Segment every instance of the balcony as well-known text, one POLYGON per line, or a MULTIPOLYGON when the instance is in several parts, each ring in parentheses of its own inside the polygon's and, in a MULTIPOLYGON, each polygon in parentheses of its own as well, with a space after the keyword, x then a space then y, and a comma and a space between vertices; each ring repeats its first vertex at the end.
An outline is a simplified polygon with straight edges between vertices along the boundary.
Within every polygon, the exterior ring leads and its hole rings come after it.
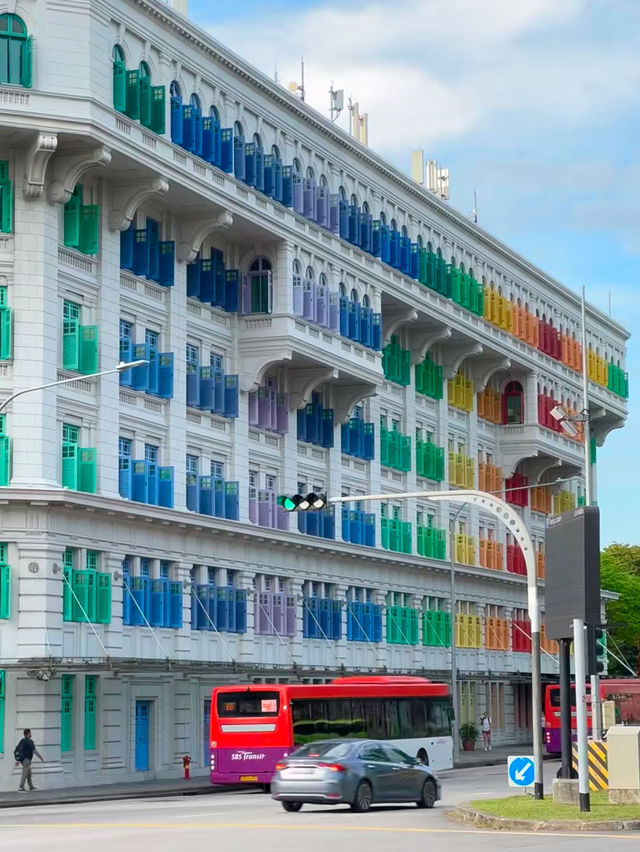
POLYGON ((581 471, 583 466, 584 451, 580 443, 537 423, 502 425, 500 440, 501 460, 506 471, 515 470, 519 466, 532 482, 536 482, 544 470, 554 467, 565 467, 564 476, 581 471))

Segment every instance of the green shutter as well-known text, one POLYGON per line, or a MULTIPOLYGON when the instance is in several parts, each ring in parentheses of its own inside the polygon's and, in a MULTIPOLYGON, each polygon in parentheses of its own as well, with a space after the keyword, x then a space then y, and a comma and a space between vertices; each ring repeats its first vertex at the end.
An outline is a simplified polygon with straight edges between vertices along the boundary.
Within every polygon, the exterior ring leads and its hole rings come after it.
POLYGON ((0 360, 9 360, 12 356, 12 312, 10 308, 4 307, 0 309, 0 360))
POLYGON ((152 113, 152 101, 150 79, 146 75, 142 75, 139 79, 140 94, 139 95, 140 122, 144 126, 151 129, 152 113))
POLYGON ((5 671, 0 671, 0 754, 4 754, 4 729, 5 711, 6 689, 6 675, 5 671))
POLYGON ((78 371, 80 366, 80 346, 81 328, 77 320, 63 320, 63 369, 74 371, 78 371))
POLYGON ((80 336, 79 371, 84 374, 92 374, 97 372, 98 368, 98 326, 79 326, 80 336))
POLYGON ((9 164, 8 160, 0 160, 0 183, 3 183, 9 181, 9 164))
POLYGON ((75 188, 73 194, 64 206, 64 245, 70 247, 78 247, 80 238, 80 210, 82 206, 82 185, 78 184, 75 188))
POLYGON ((64 552, 63 557, 63 568, 64 572, 63 589, 63 621, 72 621, 72 596, 70 586, 74 564, 74 551, 68 547, 64 552))
POLYGON ((32 37, 30 36, 22 43, 21 56, 20 83, 24 87, 31 88, 32 84, 32 37))
POLYGON ((11 568, 6 564, 0 564, 0 619, 8 619, 10 615, 11 589, 11 568))
POLYGON ((62 486, 70 489, 77 490, 78 484, 78 448, 76 444, 67 443, 63 443, 62 452, 62 486))
POLYGON ((80 448, 78 451, 78 464, 77 489, 85 492, 92 493, 96 493, 96 449, 92 448, 80 448))
POLYGON ((155 86, 151 88, 151 116, 150 129, 154 132, 161 135, 165 134, 166 99, 165 86, 155 86))
POLYGON ((72 731, 73 709, 73 675, 63 675, 61 679, 61 751, 64 752, 70 751, 72 747, 72 731))
POLYGON ((94 750, 96 747, 96 685, 97 677, 94 675, 86 675, 85 680, 84 717, 84 750, 94 750))
POLYGON ((81 570, 73 570, 71 573, 71 583, 72 589, 71 600, 71 621, 78 622, 83 622, 88 620, 85 614, 88 608, 89 593, 88 572, 81 570))
POLYGON ((11 438, 3 435, 0 438, 0 485, 5 487, 9 485, 11 470, 11 438))
POLYGON ((120 60, 113 61, 113 108, 120 112, 125 112, 126 108, 126 70, 124 62, 120 60))
POLYGON ((6 178, 0 177, 0 232, 9 233, 13 230, 13 186, 11 181, 6 178))
POLYGON ((107 624, 111 623, 111 575, 107 572, 102 572, 97 574, 96 611, 96 623, 107 624))
POLYGON ((125 112, 128 117, 132 119, 139 119, 140 115, 140 95, 139 74, 138 70, 126 71, 126 95, 125 112))
POLYGON ((99 205, 85 205, 80 207, 79 216, 79 234, 78 247, 81 252, 90 255, 94 255, 98 253, 99 245, 99 205))

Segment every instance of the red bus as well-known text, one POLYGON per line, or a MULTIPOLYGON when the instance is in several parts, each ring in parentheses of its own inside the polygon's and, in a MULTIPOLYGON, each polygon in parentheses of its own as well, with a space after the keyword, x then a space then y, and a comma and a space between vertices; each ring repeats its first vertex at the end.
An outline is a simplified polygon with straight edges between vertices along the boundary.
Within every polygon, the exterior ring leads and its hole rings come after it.
POLYGON ((297 746, 314 740, 337 737, 368 738, 389 740, 409 754, 418 757, 435 769, 444 769, 453 767, 453 748, 451 726, 452 712, 449 686, 418 677, 342 677, 324 685, 286 684, 277 685, 261 684, 215 687, 212 694, 210 729, 210 779, 215 784, 270 783, 277 763, 297 746))
MULTIPOLYGON (((640 724, 640 679, 601 679, 600 684, 600 699, 615 701, 616 723, 623 724, 640 724)), ((559 684, 548 684, 545 691, 544 715, 545 723, 545 741, 546 751, 551 754, 560 754, 561 748, 560 692, 559 684)), ((572 740, 576 740, 576 722, 575 689, 572 684, 571 689, 572 723, 572 740)), ((589 731, 591 730, 591 711, 588 705, 587 716, 589 731)), ((590 687, 587 683, 587 696, 590 701, 590 687)))

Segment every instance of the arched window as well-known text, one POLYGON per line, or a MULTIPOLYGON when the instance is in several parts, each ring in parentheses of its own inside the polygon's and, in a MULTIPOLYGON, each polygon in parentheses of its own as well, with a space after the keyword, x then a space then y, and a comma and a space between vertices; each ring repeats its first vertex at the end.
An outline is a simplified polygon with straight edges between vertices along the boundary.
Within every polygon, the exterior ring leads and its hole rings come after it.
POLYGON ((515 380, 507 384, 504 390, 502 398, 502 422, 505 424, 520 424, 524 422, 524 392, 521 384, 515 380))
POLYGON ((346 298, 347 291, 344 282, 340 282, 339 287, 339 294, 341 298, 346 298))
POLYGON ((271 313, 271 262, 266 258, 260 257, 253 261, 249 269, 247 290, 243 294, 243 313, 271 313))
POLYGON ((343 186, 340 186, 338 191, 339 199, 343 201, 346 201, 346 192, 343 186))
POLYGON ((365 294, 363 297, 362 301, 362 305, 365 309, 370 307, 370 301, 369 296, 365 294))
POLYGON ((298 158, 294 158, 292 164, 292 170, 294 175, 300 175, 302 170, 300 161, 298 158))
POLYGON ((281 158, 279 149, 277 145, 273 145, 271 151, 272 155, 275 159, 276 161, 280 161, 281 158))
POLYGON ((365 200, 362 205, 362 212, 364 215, 368 215, 370 213, 370 209, 369 205, 365 200))
POLYGON ((407 236, 408 238, 408 230, 406 226, 404 225, 403 224, 401 231, 402 236, 406 238, 407 236))
POLYGON ((319 275, 318 283, 320 287, 322 287, 326 288, 327 286, 327 278, 324 272, 319 275))
POLYGON ((380 225, 382 226, 386 226, 386 222, 387 222, 385 213, 381 212, 379 215, 380 225))
POLYGON ((126 69, 124 53, 121 47, 117 44, 112 48, 113 72, 113 107, 118 111, 125 112, 126 106, 126 69))
POLYGON ((234 123, 233 129, 234 137, 239 138, 237 137, 244 139, 244 129, 242 124, 239 120, 234 123))
POLYGON ((298 259, 294 259, 292 267, 294 277, 295 275, 300 276, 301 270, 300 263, 298 259))
POLYGON ((395 218, 392 218, 390 222, 390 230, 395 231, 397 230, 397 224, 395 218))
POLYGON ((359 302, 359 297, 356 289, 354 287, 351 292, 351 297, 350 297, 352 302, 357 303, 359 302))
POLYGON ((353 206, 358 206, 358 203, 357 196, 354 194, 351 195, 350 204, 353 206))
POLYGON ((431 241, 428 241, 427 244, 427 251, 431 253, 433 253, 433 249, 431 241))
POLYGON ((313 180, 315 177, 314 169, 310 166, 306 168, 306 178, 309 179, 313 180))
POLYGON ((195 109, 200 110, 201 108, 200 100, 197 94, 193 93, 192 94, 190 98, 190 105, 195 109))
POLYGON ((418 235, 417 239, 417 243, 420 249, 422 249, 424 246, 424 241, 422 235, 418 235))
POLYGON ((211 104, 209 112, 209 115, 219 126, 220 122, 220 117, 219 112, 216 106, 211 104))
POLYGON ((326 176, 322 174, 319 179, 319 185, 323 187, 327 187, 328 186, 328 182, 326 176))
POLYGON ((21 18, 13 14, 1 14, 0 19, 0 84, 19 85, 25 87, 32 87, 32 41, 21 18))
POLYGON ((253 138, 253 142, 256 149, 258 149, 262 150, 262 141, 260 136, 258 133, 254 133, 253 138))
POLYGON ((314 270, 311 266, 307 266, 305 274, 305 278, 311 281, 315 280, 315 274, 314 270))

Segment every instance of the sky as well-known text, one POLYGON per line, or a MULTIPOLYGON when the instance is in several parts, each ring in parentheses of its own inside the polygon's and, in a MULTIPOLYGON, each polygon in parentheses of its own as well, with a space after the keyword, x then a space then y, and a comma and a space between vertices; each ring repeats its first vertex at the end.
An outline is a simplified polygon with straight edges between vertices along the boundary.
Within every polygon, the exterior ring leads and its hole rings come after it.
POLYGON ((573 290, 586 286, 588 300, 625 326, 631 332, 627 360, 631 389, 627 427, 612 432, 598 455, 597 497, 602 517, 602 542, 640 543, 635 495, 640 478, 640 456, 633 437, 640 428, 640 409, 634 376, 640 375, 640 102, 640 17, 637 0, 398 0, 382 3, 371 0, 272 0, 267 4, 253 0, 189 0, 189 18, 271 77, 277 71, 282 84, 300 80, 300 59, 304 55, 306 101, 327 116, 331 83, 369 114, 369 146, 408 174, 411 149, 419 148, 451 171, 451 205, 470 215, 476 188, 479 224, 573 290))

